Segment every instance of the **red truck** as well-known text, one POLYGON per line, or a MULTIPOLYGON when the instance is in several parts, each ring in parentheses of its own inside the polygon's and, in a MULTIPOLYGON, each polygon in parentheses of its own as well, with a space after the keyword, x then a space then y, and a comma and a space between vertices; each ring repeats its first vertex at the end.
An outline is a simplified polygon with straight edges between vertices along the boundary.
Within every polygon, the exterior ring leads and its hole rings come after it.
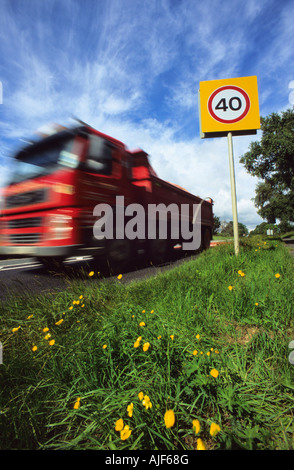
MULTIPOLYGON (((108 205, 116 215, 118 211, 116 203, 119 195, 125 207, 137 204, 146 209, 147 217, 147 207, 162 204, 166 207, 185 206, 189 208, 189 226, 193 228, 193 204, 201 209, 201 228, 199 233, 201 237, 201 248, 208 248, 212 237, 213 215, 211 199, 205 200, 193 195, 181 188, 159 178, 151 166, 147 154, 141 150, 131 151, 121 142, 96 130, 80 120, 77 126, 59 131, 28 144, 14 155, 15 169, 10 176, 10 181, 2 190, 2 209, 0 217, 0 255, 12 258, 34 256, 47 265, 53 260, 59 262, 69 257, 90 255, 94 257, 106 259, 114 270, 128 264, 133 259, 142 256, 155 263, 163 260, 169 256, 175 245, 183 245, 183 239, 180 232, 177 239, 171 232, 171 212, 166 211, 166 233, 163 238, 158 235, 148 238, 147 228, 139 224, 145 236, 127 238, 123 233, 114 216, 114 233, 112 237, 94 237, 94 227, 102 213, 98 216, 96 207, 108 205)), ((157 230, 161 220, 159 211, 156 215, 157 230)), ((122 223, 125 225, 131 219, 129 214, 122 223)))

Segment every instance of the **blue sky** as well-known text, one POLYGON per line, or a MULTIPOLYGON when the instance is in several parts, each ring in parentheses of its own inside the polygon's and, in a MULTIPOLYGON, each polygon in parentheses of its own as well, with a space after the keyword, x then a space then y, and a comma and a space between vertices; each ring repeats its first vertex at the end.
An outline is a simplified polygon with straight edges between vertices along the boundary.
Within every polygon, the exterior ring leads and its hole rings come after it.
MULTIPOLYGON (((30 137, 37 128, 51 122, 69 124, 73 114, 100 130, 121 140, 130 148, 143 148, 151 157, 151 162, 160 177, 180 185, 200 196, 214 198, 214 213, 223 220, 232 220, 232 211, 227 142, 227 138, 200 139, 199 130, 198 91, 200 81, 257 75, 261 116, 291 108, 294 103, 294 0, 39 0, 0 0, 0 80, 2 84, 3 102, 0 106, 0 161, 2 182, 5 177, 5 166, 10 161, 8 155, 21 144, 19 139, 30 137)), ((257 180, 247 174, 238 157, 248 150, 250 141, 260 138, 260 130, 256 136, 237 137, 233 138, 238 208, 238 219, 251 229, 261 222, 251 200, 257 180)))

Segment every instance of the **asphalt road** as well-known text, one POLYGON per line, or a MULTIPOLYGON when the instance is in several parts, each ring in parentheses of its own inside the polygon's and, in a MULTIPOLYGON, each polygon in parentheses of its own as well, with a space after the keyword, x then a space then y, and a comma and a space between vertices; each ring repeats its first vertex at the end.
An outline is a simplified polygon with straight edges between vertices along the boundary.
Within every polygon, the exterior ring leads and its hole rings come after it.
MULTIPOLYGON (((88 273, 92 270, 101 272, 103 279, 111 279, 111 276, 104 267, 100 267, 89 258, 83 258, 67 260, 62 269, 46 269, 33 258, 20 259, 16 260, 0 260, 0 301, 1 303, 11 298, 30 296, 32 294, 45 294, 57 292, 68 288, 73 279, 79 279, 85 282, 93 282, 93 278, 89 278, 88 273)), ((177 254, 174 259, 164 264, 155 266, 144 266, 134 267, 128 272, 123 272, 123 277, 121 282, 130 282, 136 280, 142 280, 172 268, 184 262, 197 256, 183 257, 177 254)))

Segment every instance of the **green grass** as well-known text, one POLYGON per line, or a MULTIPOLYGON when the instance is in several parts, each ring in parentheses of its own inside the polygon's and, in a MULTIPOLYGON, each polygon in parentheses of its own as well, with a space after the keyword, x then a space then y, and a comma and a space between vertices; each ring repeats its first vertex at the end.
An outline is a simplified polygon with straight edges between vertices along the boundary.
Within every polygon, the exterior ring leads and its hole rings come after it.
POLYGON ((241 241, 239 257, 234 256, 233 243, 212 248, 198 257, 154 278, 128 284, 116 278, 111 281, 100 281, 96 272, 87 283, 77 280, 65 291, 50 297, 37 296, 25 301, 17 298, 3 305, 0 326, 4 362, 0 367, 0 432, 2 449, 89 449, 168 450, 195 449, 199 437, 208 449, 294 449, 294 366, 288 362, 288 343, 294 339, 293 261, 283 243, 255 238, 241 241), (133 431, 125 441, 114 427, 119 418, 133 431), (167 429, 163 418, 166 410, 174 410, 175 424, 167 429), (137 395, 141 392, 149 397, 153 407, 146 409, 137 395), (221 431, 213 437, 209 434, 211 423, 219 424, 221 431), (200 431, 196 436, 191 423, 197 418, 200 423, 200 431), (133 416, 129 417, 127 407, 133 402, 133 416), (217 378, 209 374, 214 368, 218 373, 217 378), (145 343, 150 343, 148 350, 142 350, 145 343), (133 347, 140 336, 139 347, 133 347), (79 406, 73 407, 79 398, 79 406))

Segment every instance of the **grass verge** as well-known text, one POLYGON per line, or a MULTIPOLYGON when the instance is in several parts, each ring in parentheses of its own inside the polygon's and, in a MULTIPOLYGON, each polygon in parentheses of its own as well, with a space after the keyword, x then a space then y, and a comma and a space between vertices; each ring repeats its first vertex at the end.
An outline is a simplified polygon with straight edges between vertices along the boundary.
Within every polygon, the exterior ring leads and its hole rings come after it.
POLYGON ((253 450, 294 449, 294 366, 290 364, 288 344, 294 337, 293 261, 283 243, 255 238, 242 240, 239 257, 235 257, 232 243, 212 248, 197 258, 152 279, 126 284, 120 278, 104 283, 95 272, 90 283, 73 282, 70 288, 52 298, 36 296, 24 301, 16 299, 2 306, 0 325, 3 359, 0 369, 1 388, 0 403, 1 449, 27 449, 164 450, 218 449, 244 449, 253 450))

